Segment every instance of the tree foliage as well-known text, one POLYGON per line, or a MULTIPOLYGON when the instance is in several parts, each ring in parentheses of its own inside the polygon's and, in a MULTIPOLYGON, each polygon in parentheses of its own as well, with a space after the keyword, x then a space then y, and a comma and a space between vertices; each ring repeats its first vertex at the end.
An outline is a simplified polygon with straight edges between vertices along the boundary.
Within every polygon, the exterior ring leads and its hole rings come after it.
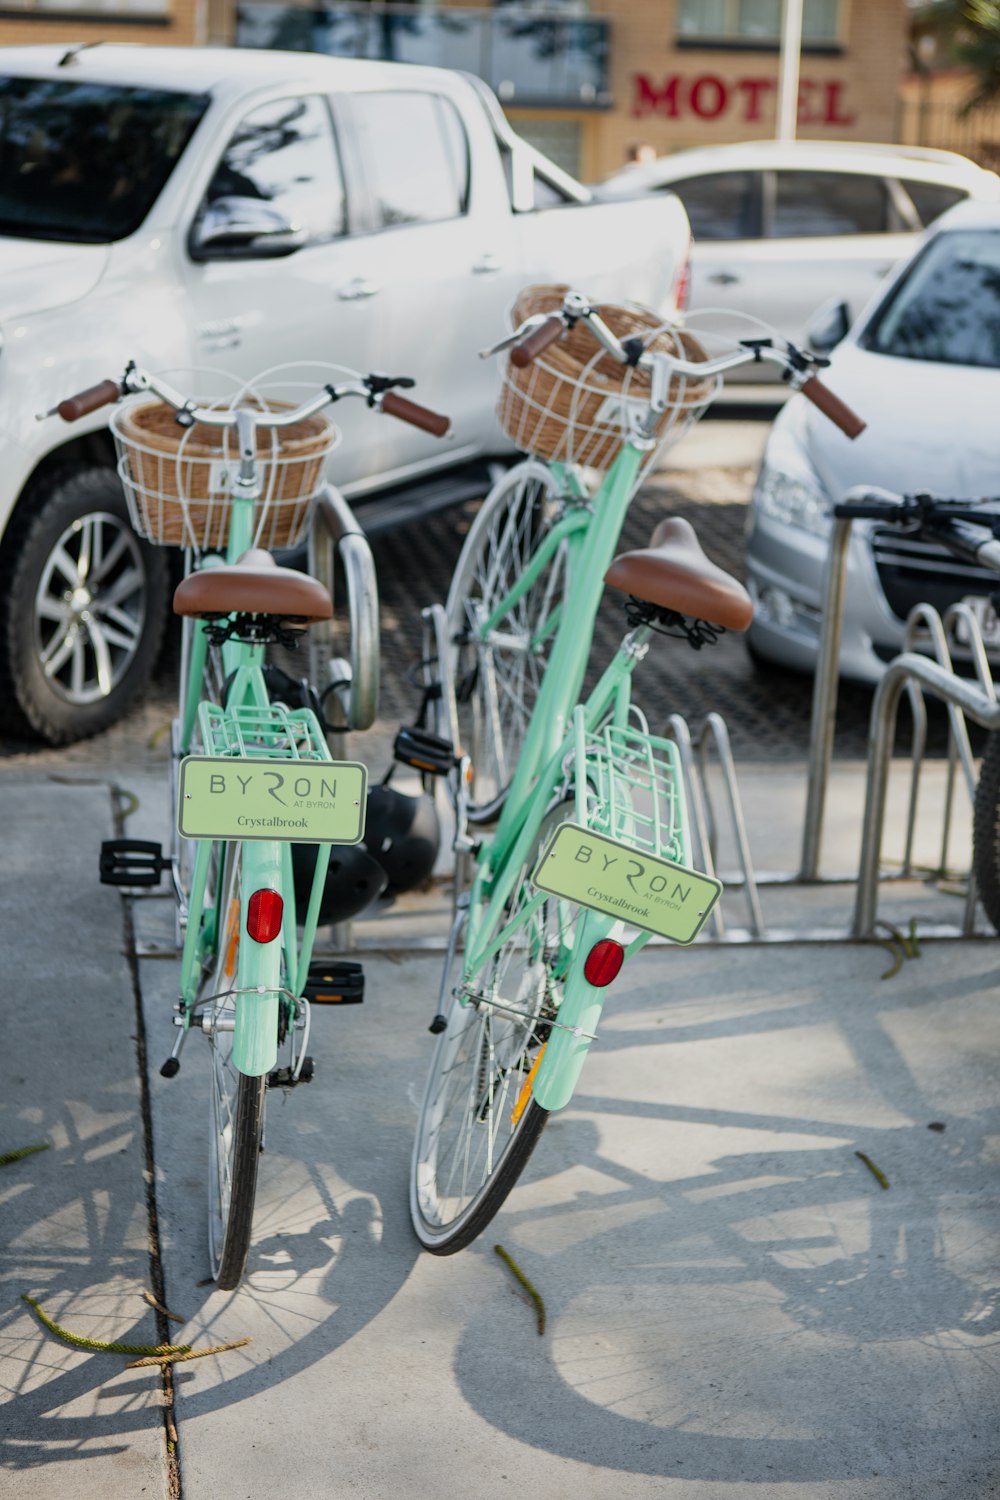
POLYGON ((932 36, 949 62, 965 69, 971 75, 972 87, 960 110, 962 116, 1000 99, 1000 0, 930 0, 916 15, 917 28, 922 34, 932 36))

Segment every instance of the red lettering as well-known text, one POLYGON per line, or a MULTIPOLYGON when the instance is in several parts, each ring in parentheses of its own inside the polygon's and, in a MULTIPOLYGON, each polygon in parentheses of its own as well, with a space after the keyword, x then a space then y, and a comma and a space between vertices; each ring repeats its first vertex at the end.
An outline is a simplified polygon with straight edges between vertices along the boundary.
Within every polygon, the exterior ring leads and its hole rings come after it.
POLYGON ((646 75, 636 74, 634 78, 635 89, 632 112, 633 116, 640 117, 649 113, 658 113, 675 120, 679 115, 678 91, 681 80, 676 76, 669 79, 659 91, 646 75))
POLYGON ((729 101, 728 91, 723 80, 713 75, 703 75, 694 81, 691 90, 690 100, 691 108, 698 117, 704 119, 714 119, 723 113, 729 101))
POLYGON ((824 124, 847 126, 855 124, 857 117, 856 113, 840 114, 840 96, 845 86, 843 82, 827 82, 824 89, 825 97, 825 110, 822 118, 824 124))
POLYGON ((776 88, 774 80, 767 78, 745 78, 738 81, 735 86, 742 93, 746 95, 743 119, 749 122, 759 120, 761 116, 761 96, 776 88))
MULTIPOLYGON (((703 74, 689 80, 682 75, 668 76, 659 87, 647 74, 633 74, 632 116, 655 114, 675 120, 690 112, 702 120, 715 120, 729 110, 738 94, 742 104, 742 118, 750 124, 761 120, 777 87, 775 79, 757 76, 744 77, 729 85, 717 75, 703 74)), ((844 99, 846 82, 800 79, 796 114, 799 124, 848 127, 856 124, 857 114, 849 110, 844 99)))
POLYGON ((799 85, 797 107, 797 124, 802 125, 820 124, 822 116, 812 111, 811 98, 818 85, 811 81, 802 80, 799 85))

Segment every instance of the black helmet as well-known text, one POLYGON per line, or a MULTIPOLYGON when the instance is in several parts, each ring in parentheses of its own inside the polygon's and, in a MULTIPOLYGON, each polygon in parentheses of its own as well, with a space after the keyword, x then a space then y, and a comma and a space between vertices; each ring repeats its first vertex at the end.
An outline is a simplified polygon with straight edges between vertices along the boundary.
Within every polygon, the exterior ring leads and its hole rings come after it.
MULTIPOLYGON (((372 858, 363 844, 333 846, 318 919, 323 923, 339 923, 351 919, 382 894, 387 884, 387 876, 381 865, 372 858)), ((298 920, 303 921, 310 900, 317 853, 316 846, 292 844, 293 875, 298 920)))
POLYGON ((433 799, 427 794, 406 795, 383 784, 369 788, 364 845, 386 873, 388 894, 400 894, 425 882, 432 873, 440 843, 440 828, 433 799))

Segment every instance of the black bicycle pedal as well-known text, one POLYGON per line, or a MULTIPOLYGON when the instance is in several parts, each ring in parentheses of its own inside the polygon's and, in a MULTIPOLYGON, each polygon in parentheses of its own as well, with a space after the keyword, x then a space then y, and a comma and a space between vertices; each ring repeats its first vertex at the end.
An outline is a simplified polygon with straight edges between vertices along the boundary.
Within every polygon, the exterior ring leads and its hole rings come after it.
POLYGON ((364 998, 364 972, 361 964, 353 961, 343 960, 324 961, 315 959, 310 965, 303 997, 312 1004, 329 1005, 361 1004, 364 998))
POLYGON ((101 845, 99 868, 100 884, 141 888, 159 885, 163 872, 171 867, 171 858, 163 856, 162 847, 159 843, 134 839, 104 840, 101 845))
POLYGON ((266 1078, 266 1086, 270 1089, 280 1088, 289 1089, 312 1081, 315 1075, 315 1065, 313 1057, 307 1056, 303 1058, 297 1076, 291 1067, 284 1067, 271 1071, 266 1078))
POLYGON ((447 775, 457 763, 453 745, 450 741, 416 726, 400 728, 394 743, 394 756, 396 760, 415 769, 434 775, 447 775))

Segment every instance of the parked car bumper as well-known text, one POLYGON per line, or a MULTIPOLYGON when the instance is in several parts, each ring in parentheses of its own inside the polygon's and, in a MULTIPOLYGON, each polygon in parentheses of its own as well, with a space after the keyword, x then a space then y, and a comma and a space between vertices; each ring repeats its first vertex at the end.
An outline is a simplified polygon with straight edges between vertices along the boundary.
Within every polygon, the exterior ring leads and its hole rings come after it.
MULTIPOLYGON (((754 602, 754 619, 748 634, 748 643, 759 655, 794 670, 813 673, 818 659, 822 624, 822 604, 830 537, 806 535, 799 529, 757 514, 748 541, 746 560, 747 587, 754 602)), ((905 622, 894 615, 881 595, 867 528, 855 528, 848 547, 840 662, 841 676, 876 684, 885 669, 886 662, 903 649, 905 622)))

